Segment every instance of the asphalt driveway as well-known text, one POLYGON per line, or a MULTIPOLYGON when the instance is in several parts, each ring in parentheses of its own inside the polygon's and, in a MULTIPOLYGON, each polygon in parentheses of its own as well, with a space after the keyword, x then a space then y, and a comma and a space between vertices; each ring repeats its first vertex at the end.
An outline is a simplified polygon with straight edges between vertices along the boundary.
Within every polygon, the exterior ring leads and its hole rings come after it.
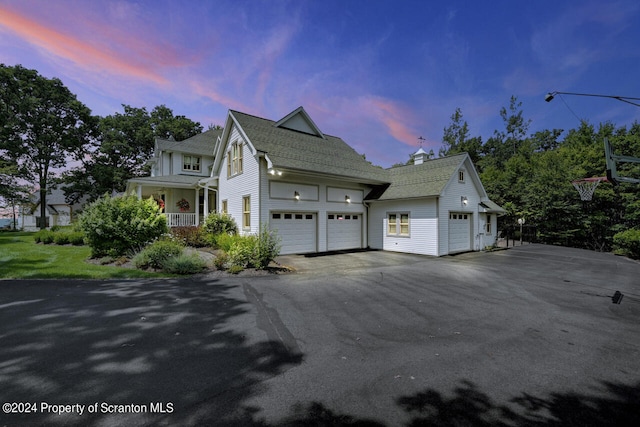
POLYGON ((95 281, 1 281, 0 290, 0 402, 33 403, 38 411, 25 414, 25 404, 0 415, 0 425, 360 425, 631 425, 640 422, 640 263, 606 254, 537 244, 489 253, 474 253, 438 258, 383 252, 366 252, 317 257, 282 257, 280 261, 297 269, 295 274, 258 277, 216 278, 204 276, 185 280, 99 282, 95 281), (620 304, 611 303, 615 290, 625 294, 620 304))

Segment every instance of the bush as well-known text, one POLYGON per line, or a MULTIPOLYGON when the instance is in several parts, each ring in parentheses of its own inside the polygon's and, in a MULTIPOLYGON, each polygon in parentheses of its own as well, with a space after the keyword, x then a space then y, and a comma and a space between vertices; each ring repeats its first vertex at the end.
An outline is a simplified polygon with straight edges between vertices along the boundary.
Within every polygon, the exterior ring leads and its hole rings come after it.
POLYGON ((640 229, 628 229, 614 235, 613 240, 615 253, 627 256, 636 259, 640 259, 640 229))
POLYGON ((84 245, 84 234, 79 231, 69 232, 68 235, 69 243, 77 246, 84 245))
POLYGON ((237 226, 233 218, 227 214, 221 213, 210 213, 205 219, 203 224, 203 228, 209 233, 215 236, 222 234, 237 234, 237 226))
POLYGON ((227 251, 230 264, 245 267, 254 267, 260 269, 264 269, 279 255, 280 247, 279 239, 274 231, 268 229, 266 225, 262 227, 261 231, 258 235, 238 236, 231 236, 226 238, 222 238, 224 244, 231 242, 227 251))
POLYGON ((181 227, 172 227, 170 231, 173 236, 178 239, 184 242, 185 245, 193 247, 205 247, 210 245, 212 240, 209 235, 203 227, 187 226, 181 227))
POLYGON ((36 243, 50 244, 54 242, 55 234, 55 233, 50 230, 41 230, 35 233, 34 235, 34 239, 36 243))
POLYGON ((232 266, 253 267, 253 261, 257 238, 253 235, 248 235, 246 236, 239 236, 231 245, 227 253, 229 257, 229 261, 232 266))
POLYGON ((263 225, 260 232, 257 237, 256 242, 256 246, 253 253, 252 262, 255 267, 259 269, 265 269, 269 264, 272 261, 279 255, 281 247, 280 243, 280 239, 275 231, 276 230, 269 230, 267 226, 263 225))
POLYGON ((219 270, 225 270, 228 262, 229 262, 229 258, 226 252, 224 252, 220 251, 214 259, 213 262, 214 266, 219 270))
POLYGON ((166 260, 170 258, 175 257, 182 254, 183 250, 183 245, 175 240, 167 239, 161 239, 150 244, 133 257, 132 261, 136 268, 143 269, 147 268, 162 269, 166 260))
POLYGON ((57 245, 64 245, 69 244, 69 233, 65 232, 55 232, 54 235, 54 243, 57 245))
POLYGON ((215 247, 225 252, 228 252, 233 244, 237 241, 243 238, 242 236, 238 235, 233 235, 224 233, 213 236, 213 242, 215 247))
POLYGON ((151 198, 144 200, 140 200, 134 195, 122 197, 113 197, 105 196, 87 206, 80 217, 78 225, 81 231, 85 234, 88 244, 91 248, 93 257, 108 255, 116 257, 123 255, 145 245, 167 232, 166 219, 156 202, 151 198))
POLYGON ((162 267, 165 272, 172 274, 192 274, 200 272, 206 267, 206 262, 200 258, 197 254, 193 254, 189 255, 185 254, 182 254, 168 258, 164 261, 162 267))

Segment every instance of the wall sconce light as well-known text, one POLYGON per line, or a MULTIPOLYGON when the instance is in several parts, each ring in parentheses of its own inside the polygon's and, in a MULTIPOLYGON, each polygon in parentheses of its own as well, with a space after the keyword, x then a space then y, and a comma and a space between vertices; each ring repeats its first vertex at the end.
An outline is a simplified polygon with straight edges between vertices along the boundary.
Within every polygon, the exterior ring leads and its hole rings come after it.
POLYGON ((466 196, 461 196, 461 202, 463 206, 467 206, 468 202, 468 200, 466 196))
POLYGON ((268 173, 271 175, 276 175, 281 176, 283 172, 272 168, 268 170, 268 173))
POLYGON ((345 195, 345 202, 347 203, 351 203, 351 200, 349 195, 345 195))
POLYGON ((300 200, 300 193, 299 195, 298 191, 294 191, 294 199, 296 200, 300 200))

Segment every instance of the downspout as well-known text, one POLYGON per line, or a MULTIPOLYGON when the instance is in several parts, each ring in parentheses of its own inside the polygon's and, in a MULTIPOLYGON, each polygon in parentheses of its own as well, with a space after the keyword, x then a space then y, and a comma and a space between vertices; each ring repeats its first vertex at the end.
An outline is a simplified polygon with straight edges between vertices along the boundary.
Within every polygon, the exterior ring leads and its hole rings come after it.
POLYGON ((366 225, 366 234, 367 238, 366 245, 366 249, 370 249, 369 238, 370 240, 369 231, 369 224, 370 220, 369 215, 369 210, 370 206, 367 202, 363 200, 363 204, 366 208, 366 220, 367 218, 366 225))

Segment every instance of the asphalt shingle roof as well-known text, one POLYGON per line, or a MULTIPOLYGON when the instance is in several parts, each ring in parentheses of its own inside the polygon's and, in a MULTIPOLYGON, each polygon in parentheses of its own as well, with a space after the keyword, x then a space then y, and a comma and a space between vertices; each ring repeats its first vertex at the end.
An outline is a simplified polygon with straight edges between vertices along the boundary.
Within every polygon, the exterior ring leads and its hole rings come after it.
POLYGON ((409 165, 388 169, 390 185, 383 194, 376 198, 372 192, 370 199, 389 200, 437 196, 441 194, 450 179, 464 160, 467 154, 460 154, 454 156, 428 160, 419 165, 409 165))
POLYGON ((359 179, 363 182, 388 182, 388 172, 380 167, 373 166, 341 139, 337 137, 326 135, 324 139, 318 136, 275 126, 276 122, 235 111, 231 112, 256 149, 266 153, 275 167, 320 173, 337 176, 359 179))
POLYGON ((182 152, 190 154, 196 154, 200 155, 213 156, 214 147, 217 139, 222 133, 222 130, 216 129, 212 129, 181 141, 157 139, 158 148, 163 151, 171 151, 182 152))

